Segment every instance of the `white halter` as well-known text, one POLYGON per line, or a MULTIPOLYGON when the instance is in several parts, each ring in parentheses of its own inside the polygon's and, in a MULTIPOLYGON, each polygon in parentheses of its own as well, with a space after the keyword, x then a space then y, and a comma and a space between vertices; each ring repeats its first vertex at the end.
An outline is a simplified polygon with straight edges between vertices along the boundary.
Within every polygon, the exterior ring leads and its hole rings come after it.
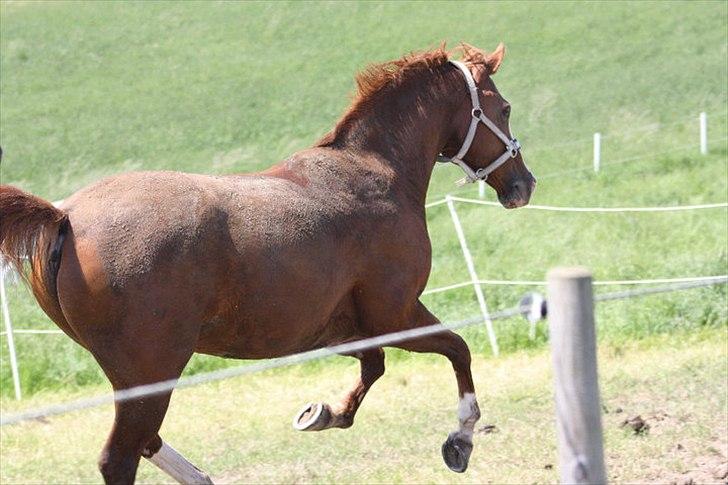
POLYGON ((479 180, 485 181, 490 174, 510 159, 516 157, 521 147, 520 143, 514 138, 512 139, 507 136, 488 118, 483 113, 480 105, 477 87, 470 71, 463 63, 451 60, 450 62, 458 68, 464 75, 469 91, 473 108, 471 112, 472 119, 465 139, 458 153, 451 158, 440 156, 437 161, 452 162, 460 167, 465 173, 466 177, 457 182, 459 186, 479 180), (487 127, 505 144, 506 150, 500 157, 486 167, 475 171, 469 166, 462 159, 468 151, 474 138, 479 122, 481 122, 487 127))

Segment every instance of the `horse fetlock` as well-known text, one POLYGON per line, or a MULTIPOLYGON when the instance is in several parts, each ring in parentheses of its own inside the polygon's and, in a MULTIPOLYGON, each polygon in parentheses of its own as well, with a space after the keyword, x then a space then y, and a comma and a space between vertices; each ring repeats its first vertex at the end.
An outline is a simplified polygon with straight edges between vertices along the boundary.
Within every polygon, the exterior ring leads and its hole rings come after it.
POLYGON ((354 418, 353 414, 349 413, 338 413, 334 415, 332 427, 335 427, 344 429, 348 428, 352 426, 354 422, 354 418))
POLYGON ((460 399, 458 407, 458 417, 461 431, 468 431, 472 432, 476 422, 480 419, 481 415, 479 407, 474 393, 465 393, 460 399))
POLYGON ((468 466, 469 460, 473 447, 471 435, 457 431, 450 434, 447 439, 443 444, 441 449, 443 458, 447 466, 453 471, 459 473, 465 472, 468 466))

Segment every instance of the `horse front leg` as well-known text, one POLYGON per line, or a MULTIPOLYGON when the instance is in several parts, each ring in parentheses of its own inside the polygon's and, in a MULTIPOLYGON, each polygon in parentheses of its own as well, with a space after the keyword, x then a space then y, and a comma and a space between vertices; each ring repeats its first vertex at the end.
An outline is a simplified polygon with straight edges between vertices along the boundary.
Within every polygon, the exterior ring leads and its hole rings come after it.
POLYGON ((361 366, 360 376, 352 390, 336 405, 332 407, 325 403, 309 403, 294 417, 293 424, 295 429, 303 431, 317 431, 330 428, 349 428, 353 423, 355 415, 364 397, 375 381, 383 375, 385 370, 384 363, 384 352, 380 347, 355 353, 350 355, 359 359, 361 366))
MULTIPOLYGON (((450 469, 461 474, 467 469, 469 460, 473 447, 472 440, 475 424, 481 416, 475 393, 471 370, 471 356, 468 346, 460 336, 450 331, 446 331, 441 333, 414 339, 399 343, 394 346, 410 351, 424 353, 435 353, 443 355, 449 359, 453 367, 457 381, 459 397, 458 412, 458 429, 450 433, 442 448, 442 455, 445 462, 450 469)), ((419 301, 412 322, 415 327, 432 325, 440 322, 419 301)))

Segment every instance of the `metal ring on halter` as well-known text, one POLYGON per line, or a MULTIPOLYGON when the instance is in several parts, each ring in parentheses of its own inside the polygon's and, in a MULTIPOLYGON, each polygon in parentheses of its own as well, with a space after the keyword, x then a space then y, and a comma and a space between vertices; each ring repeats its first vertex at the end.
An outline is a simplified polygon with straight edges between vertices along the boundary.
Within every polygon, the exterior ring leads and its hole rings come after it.
POLYGON ((473 108, 471 111, 471 116, 476 119, 479 120, 481 115, 482 115, 482 110, 479 108, 473 108))
POLYGON ((515 158, 520 150, 521 146, 517 139, 514 138, 508 148, 511 158, 515 158))
POLYGON ((484 182, 487 181, 489 174, 486 170, 481 168, 482 169, 478 169, 475 173, 476 179, 484 182))

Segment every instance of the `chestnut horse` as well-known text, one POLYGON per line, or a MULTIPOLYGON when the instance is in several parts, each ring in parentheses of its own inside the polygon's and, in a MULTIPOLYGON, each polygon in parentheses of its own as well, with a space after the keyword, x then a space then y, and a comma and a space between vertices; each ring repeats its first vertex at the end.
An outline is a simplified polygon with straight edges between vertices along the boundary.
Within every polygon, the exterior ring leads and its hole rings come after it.
MULTIPOLYGON (((525 206, 536 184, 508 130, 509 105, 491 80, 503 60, 503 44, 489 54, 466 44, 461 47, 462 61, 457 63, 441 48, 370 67, 357 76, 358 94, 338 124, 313 147, 301 151, 268 170, 253 174, 214 176, 172 172, 129 173, 104 179, 68 197, 59 208, 8 185, 0 189, 0 251, 20 272, 26 254, 30 261, 29 281, 40 306, 61 329, 94 356, 116 390, 177 378, 194 352, 243 359, 271 358, 391 332, 435 324, 439 321, 419 300, 430 273, 431 253, 423 204, 437 155, 451 156, 471 180, 487 178, 505 208, 525 206)), ((100 458, 99 467, 106 483, 133 483, 142 455, 179 481, 210 481, 158 436, 172 392, 167 393, 116 403, 114 424, 100 458)), ((449 331, 396 344, 407 351, 444 354, 452 363, 459 391, 458 426, 441 448, 446 464, 456 472, 465 471, 471 451, 474 426, 480 415, 471 374, 469 349, 461 337, 449 331)), ((349 427, 367 391, 384 372, 384 351, 378 347, 353 355, 361 361, 361 373, 352 390, 335 407, 322 403, 306 406, 293 421, 298 430, 318 430, 349 427)))

